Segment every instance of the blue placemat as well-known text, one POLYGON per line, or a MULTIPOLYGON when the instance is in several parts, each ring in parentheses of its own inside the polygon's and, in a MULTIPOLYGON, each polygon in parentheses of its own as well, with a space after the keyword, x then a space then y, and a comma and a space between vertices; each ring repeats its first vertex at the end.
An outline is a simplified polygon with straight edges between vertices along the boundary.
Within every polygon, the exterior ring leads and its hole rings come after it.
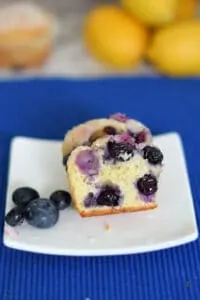
MULTIPOLYGON (((1 240, 3 222, 9 146, 12 136, 19 135, 55 139, 62 138, 67 128, 89 118, 100 117, 118 111, 124 112, 147 123, 152 129, 155 134, 170 131, 178 131, 182 137, 186 155, 197 215, 198 226, 200 219, 200 161, 199 157, 200 141, 200 81, 194 80, 142 79, 134 80, 129 79, 125 80, 85 81, 64 81, 58 80, 0 83, 0 188, 1 240)), ((145 254, 113 257, 85 258, 77 258, 40 255, 15 251, 5 248, 1 241, 0 251, 0 300, 113 300, 169 300, 200 299, 200 242, 196 241, 190 244, 164 251, 145 254)))

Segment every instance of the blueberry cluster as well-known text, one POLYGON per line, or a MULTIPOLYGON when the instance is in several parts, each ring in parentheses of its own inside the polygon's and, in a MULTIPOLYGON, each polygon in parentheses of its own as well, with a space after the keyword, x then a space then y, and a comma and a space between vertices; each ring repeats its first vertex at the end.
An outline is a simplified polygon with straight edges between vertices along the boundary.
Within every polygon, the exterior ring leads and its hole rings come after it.
MULTIPOLYGON (((109 140, 107 144, 107 150, 110 158, 114 159, 114 161, 127 161, 131 159, 134 155, 134 152, 135 148, 134 144, 127 142, 118 142, 114 140, 109 140)), ((154 175, 150 174, 145 174, 144 176, 138 179, 137 183, 137 187, 140 193, 141 193, 146 196, 149 196, 154 194, 157 190, 157 179, 154 175)), ((163 158, 163 153, 157 147, 146 145, 141 152, 141 153, 144 159, 148 161, 148 163, 155 166, 157 165, 161 165, 162 162, 164 157, 163 158)), ((137 136, 135 140, 136 143, 140 143, 144 142, 145 138, 145 133, 141 132, 137 136)), ((106 198, 103 193, 103 201, 103 202, 107 202, 104 198, 106 198)), ((110 191, 108 194, 107 198, 111 198, 110 197, 110 191)), ((110 201, 114 203, 116 201, 114 200, 110 201)), ((101 198, 100 200, 100 204, 102 202, 101 198)), ((112 199, 115 199, 113 196, 112 195, 112 199)))
POLYGON ((59 218, 59 211, 64 209, 70 206, 71 202, 71 198, 70 194, 66 191, 59 190, 52 193, 49 198, 41 198, 39 194, 35 189, 28 187, 22 187, 15 190, 12 195, 12 200, 16 206, 8 212, 5 219, 6 223, 10 226, 14 227, 22 224, 25 219, 27 223, 35 227, 43 229, 49 228, 55 225, 59 218))
MULTIPOLYGON (((138 189, 143 195, 148 196, 152 195, 156 192, 158 188, 157 184, 157 180, 155 176, 151 174, 145 174, 144 176, 138 179, 137 183, 137 187, 138 189)), ((153 165, 158 165, 162 163, 164 157, 161 151, 157 147, 146 145, 143 149, 143 158, 147 160, 148 160, 149 163, 153 165)))

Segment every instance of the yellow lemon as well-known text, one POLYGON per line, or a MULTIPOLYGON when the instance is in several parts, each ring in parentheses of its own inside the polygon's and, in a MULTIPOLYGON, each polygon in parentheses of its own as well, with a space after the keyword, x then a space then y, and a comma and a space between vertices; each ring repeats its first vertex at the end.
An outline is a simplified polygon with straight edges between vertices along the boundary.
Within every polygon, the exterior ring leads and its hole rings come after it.
POLYGON ((176 20, 181 20, 190 19, 194 17, 196 13, 197 9, 197 0, 179 0, 179 4, 178 6, 176 20))
POLYGON ((158 70, 162 73, 174 76, 180 76, 195 75, 200 74, 200 20, 187 20, 172 24, 168 26, 157 31, 153 37, 151 42, 147 51, 147 56, 151 62, 155 65, 158 70))
POLYGON ((111 5, 103 5, 91 11, 86 18, 84 26, 84 40, 87 50, 98 60, 110 66, 121 69, 131 68, 139 62, 145 50, 148 35, 145 27, 117 6, 111 5))
POLYGON ((164 25, 171 22, 175 20, 178 4, 178 0, 121 0, 122 4, 127 10, 128 11, 137 17, 144 23, 150 26, 156 27, 159 26, 164 25))

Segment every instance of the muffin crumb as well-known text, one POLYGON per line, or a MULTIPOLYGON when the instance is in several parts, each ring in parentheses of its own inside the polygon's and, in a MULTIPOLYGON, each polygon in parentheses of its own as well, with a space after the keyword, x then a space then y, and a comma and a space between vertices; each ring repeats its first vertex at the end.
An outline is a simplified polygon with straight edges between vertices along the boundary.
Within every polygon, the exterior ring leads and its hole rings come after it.
POLYGON ((107 231, 111 231, 111 225, 108 223, 106 223, 105 226, 105 230, 107 231))

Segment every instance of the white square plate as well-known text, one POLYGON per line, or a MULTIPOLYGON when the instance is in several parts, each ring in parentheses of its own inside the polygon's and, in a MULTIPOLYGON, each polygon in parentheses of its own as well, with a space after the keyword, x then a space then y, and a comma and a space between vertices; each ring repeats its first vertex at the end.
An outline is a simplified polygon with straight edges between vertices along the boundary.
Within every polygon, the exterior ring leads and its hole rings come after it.
MULTIPOLYGON (((87 218, 81 218, 76 210, 72 207, 61 212, 59 220, 55 227, 45 230, 37 229, 25 224, 16 229, 9 228, 6 224, 4 227, 4 244, 9 247, 21 250, 50 254, 80 256, 113 255, 122 254, 129 254, 145 252, 167 248, 187 243, 195 240, 198 236, 196 221, 192 198, 183 150, 179 135, 175 133, 171 133, 157 136, 154 141, 162 150, 165 156, 165 167, 161 177, 161 181, 158 199, 159 208, 151 211, 87 218), (110 230, 106 230, 109 225, 110 230)), ((11 148, 6 207, 6 213, 14 206, 11 199, 12 192, 17 188, 23 186, 30 186, 37 189, 42 197, 47 197, 55 190, 67 188, 65 171, 61 161, 61 142, 18 137, 13 140, 11 148)))

